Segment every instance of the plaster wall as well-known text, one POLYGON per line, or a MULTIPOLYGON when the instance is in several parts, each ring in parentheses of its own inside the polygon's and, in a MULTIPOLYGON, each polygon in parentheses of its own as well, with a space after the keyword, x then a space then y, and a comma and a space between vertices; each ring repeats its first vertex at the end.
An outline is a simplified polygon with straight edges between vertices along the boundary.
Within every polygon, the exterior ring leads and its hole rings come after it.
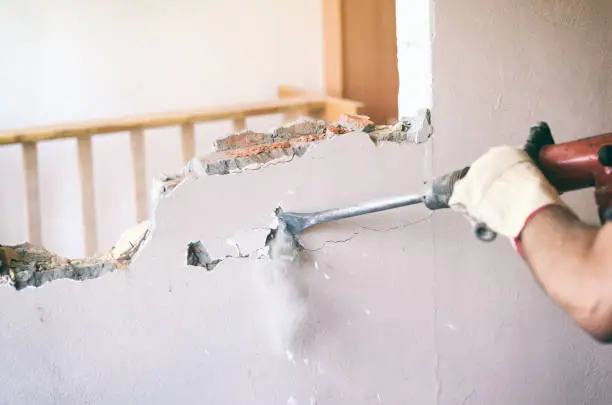
MULTIPOLYGON (((488 147, 503 142, 522 143, 533 120, 548 120, 559 140, 606 130, 612 125, 604 114, 609 67, 608 42, 610 7, 605 3, 478 1, 436 1, 433 49, 434 140, 421 146, 388 144, 375 148, 365 134, 348 134, 320 144, 301 157, 224 176, 207 176, 185 183, 158 206, 155 235, 130 269, 82 283, 62 279, 38 289, 0 289, 0 390, 10 404, 68 403, 345 404, 609 404, 611 397, 612 359, 608 349, 593 342, 544 296, 507 242, 500 240, 489 246, 474 239, 466 222, 452 212, 430 214, 418 206, 330 224, 304 235, 303 242, 310 251, 306 264, 291 274, 292 281, 304 288, 308 315, 297 342, 284 350, 270 344, 267 309, 260 299, 261 268, 248 259, 227 259, 211 272, 184 267, 186 243, 201 239, 207 245, 223 246, 238 233, 251 233, 269 226, 273 209, 280 203, 288 209, 310 211, 417 190, 432 173, 441 173, 469 163, 488 147)), ((582 214, 594 219, 588 194, 567 196, 582 214)))
POLYGON ((407 399, 426 405, 435 400, 432 278, 433 252, 430 213, 422 207, 410 207, 336 223, 303 235, 304 263, 279 273, 254 258, 227 258, 211 272, 185 265, 187 243, 199 239, 212 254, 225 251, 237 257, 236 242, 244 253, 262 245, 279 203, 286 209, 300 211, 319 210, 392 195, 423 186, 422 148, 414 145, 385 144, 377 149, 366 133, 350 133, 318 144, 301 157, 289 157, 265 166, 254 166, 239 173, 191 178, 159 202, 153 236, 131 268, 82 283, 60 279, 37 289, 0 289, 0 299, 8 309, 0 312, 0 388, 11 404, 52 403, 141 403, 162 404, 172 402, 218 404, 337 404, 404 403, 407 399), (292 313, 295 301, 307 311, 292 339, 277 339, 287 329, 274 327, 292 313), (411 169, 412 176, 397 175, 411 169))
MULTIPOLYGON (((436 130, 434 145, 434 172, 440 173, 469 163, 491 146, 504 143, 520 145, 525 141, 530 126, 540 120, 549 122, 556 140, 560 141, 612 131, 612 81, 612 4, 608 1, 537 0, 533 1, 489 0, 438 0, 434 2, 433 77, 433 118, 436 130)), ((440 403, 451 404, 478 404, 604 404, 612 402, 612 356, 609 348, 595 344, 543 295, 527 269, 505 240, 500 240, 489 246, 467 237, 463 220, 449 212, 434 217, 435 246, 436 338, 440 403)), ((567 194, 566 200, 588 221, 596 221, 592 191, 567 194)))

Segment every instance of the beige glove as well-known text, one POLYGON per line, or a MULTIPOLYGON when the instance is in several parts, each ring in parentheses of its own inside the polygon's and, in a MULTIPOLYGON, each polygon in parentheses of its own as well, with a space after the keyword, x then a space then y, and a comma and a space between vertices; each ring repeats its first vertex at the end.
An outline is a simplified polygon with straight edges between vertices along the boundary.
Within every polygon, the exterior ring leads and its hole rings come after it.
POLYGON ((482 222, 496 232, 516 241, 528 220, 538 211, 544 207, 555 204, 564 205, 557 192, 529 157, 523 150, 509 146, 501 146, 492 148, 473 163, 465 177, 455 183, 453 193, 449 201, 449 205, 453 210, 463 213, 471 222, 482 222))

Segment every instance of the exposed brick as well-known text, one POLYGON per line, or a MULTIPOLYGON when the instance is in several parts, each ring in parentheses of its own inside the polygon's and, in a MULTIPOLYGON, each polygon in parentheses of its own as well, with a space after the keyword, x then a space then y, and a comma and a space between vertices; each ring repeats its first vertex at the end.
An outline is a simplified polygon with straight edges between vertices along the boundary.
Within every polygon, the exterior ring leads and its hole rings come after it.
POLYGON ((230 135, 224 138, 219 139, 214 142, 214 151, 223 151, 242 148, 256 145, 273 143, 274 141, 273 135, 269 133, 259 133, 247 130, 239 133, 230 135))
POLYGON ((261 145, 268 145, 283 141, 290 141, 305 135, 325 135, 327 123, 325 121, 308 119, 301 119, 292 123, 276 128, 270 133, 260 133, 252 131, 243 131, 239 133, 232 134, 224 138, 219 139, 214 142, 214 151, 225 151, 246 148, 261 145))
POLYGON ((301 119, 288 125, 282 126, 275 129, 272 134, 275 142, 282 140, 291 140, 304 135, 319 134, 325 134, 327 122, 323 121, 317 121, 309 119, 301 119))
POLYGON ((352 115, 346 114, 341 116, 339 123, 342 126, 352 131, 361 131, 368 132, 374 130, 375 126, 373 122, 371 121, 369 116, 363 115, 352 115))
MULTIPOLYGON (((279 127, 268 133, 259 133, 251 131, 244 131, 215 141, 215 152, 198 160, 207 174, 227 174, 254 164, 262 164, 288 156, 302 156, 310 146, 316 143, 336 136, 358 131, 370 132, 371 137, 375 135, 375 125, 366 115, 343 115, 339 123, 329 123, 321 120, 301 119, 290 124, 279 127)), ((385 138, 390 135, 386 133, 381 137, 385 138)))
POLYGON ((331 137, 335 135, 339 135, 344 134, 350 132, 347 128, 337 125, 328 125, 326 129, 326 134, 331 137))
POLYGON ((277 142, 272 144, 266 145, 260 145, 250 146, 238 149, 231 150, 226 152, 228 156, 237 157, 244 157, 253 156, 273 149, 286 148, 291 148, 291 143, 287 141, 282 142, 277 142))
POLYGON ((302 143, 317 142, 322 140, 326 138, 326 134, 313 134, 311 135, 303 135, 297 138, 295 138, 294 142, 297 143, 302 143))
POLYGON ((214 152, 198 160, 206 173, 210 175, 220 175, 227 174, 233 171, 242 169, 253 164, 262 164, 285 157, 302 156, 313 144, 326 138, 326 134, 312 134, 308 135, 302 135, 289 141, 281 141, 266 145, 259 145, 249 146, 242 148, 214 152))

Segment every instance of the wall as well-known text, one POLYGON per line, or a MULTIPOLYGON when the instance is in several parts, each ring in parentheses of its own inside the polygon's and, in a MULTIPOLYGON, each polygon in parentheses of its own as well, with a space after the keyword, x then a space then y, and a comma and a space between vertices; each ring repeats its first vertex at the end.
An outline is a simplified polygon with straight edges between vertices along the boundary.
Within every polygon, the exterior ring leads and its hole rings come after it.
MULTIPOLYGON (((288 84, 322 92, 322 27, 320 2, 304 0, 215 1, 103 0, 88 1, 62 0, 41 2, 0 0, 0 48, 3 60, 0 70, 0 129, 124 115, 245 102, 274 98, 279 84, 288 84)), ((44 245, 69 257, 82 255, 80 196, 78 185, 76 142, 69 140, 43 144, 39 147, 44 245)), ((99 136, 94 139, 94 167, 96 184, 100 249, 108 249, 123 229, 133 224, 135 216, 131 187, 129 141, 126 133, 112 136, 99 136)), ((11 197, 0 200, 0 240, 4 243, 19 243, 27 238, 20 147, 0 148, 0 170, 11 175, 4 178, 5 191, 11 189, 11 197)), ((176 172, 181 166, 178 129, 150 131, 147 135, 147 173, 150 179, 162 172, 176 172)), ((198 153, 209 152, 213 138, 229 132, 230 123, 198 126, 198 153)), ((249 128, 266 129, 279 123, 279 117, 248 120, 249 128)))
MULTIPOLYGON (((464 165, 479 156, 490 146, 502 143, 521 144, 526 138, 530 125, 541 120, 548 121, 558 141, 612 131, 612 116, 609 111, 612 100, 612 4, 608 1, 539 0, 535 1, 489 0, 436 0, 433 49, 434 121, 436 132, 434 144, 434 169, 437 174, 464 165)), ((612 401, 612 355, 609 349, 593 343, 539 290, 528 270, 503 239, 488 247, 466 235, 466 225, 462 219, 450 213, 435 215, 435 256, 437 377, 439 382, 439 404, 606 404, 612 401)), ((595 221, 595 205, 590 191, 567 196, 567 200, 586 220, 595 221)))
MULTIPOLYGON (((207 174, 208 164, 235 160, 228 155, 218 162, 219 154, 190 162, 198 176, 190 176, 162 199, 156 211, 155 232, 129 269, 84 282, 58 280, 37 289, 14 290, 0 287, 0 346, 9 349, 0 351, 0 391, 11 404, 55 403, 70 404, 92 403, 163 404, 170 402, 218 404, 339 404, 404 403, 408 397, 416 403, 429 404, 435 399, 433 323, 431 214, 421 205, 333 223, 300 236, 303 248, 299 261, 280 260, 272 263, 257 256, 274 222, 273 212, 279 205, 287 210, 306 211, 337 207, 420 188, 423 180, 423 148, 410 144, 385 143, 376 148, 367 133, 349 133, 311 146, 304 154, 296 155, 297 147, 266 163, 267 154, 258 155, 241 171, 223 175, 207 174), (224 258, 212 271, 185 266, 187 243, 200 240, 213 259, 224 258), (397 175, 409 168, 411 176, 397 175)), ((235 152, 251 154, 252 147, 235 152)), ((269 153, 285 148, 282 142, 269 153)))
MULTIPOLYGON (((427 404, 608 404, 612 396, 611 351, 594 343, 541 293, 528 271, 505 240, 487 246, 473 238, 466 221, 449 211, 430 216, 422 207, 411 207, 324 226, 303 236, 309 258, 303 266, 281 275, 303 287, 308 313, 297 343, 285 351, 272 349, 268 334, 269 308, 262 304, 258 285, 271 274, 248 259, 227 259, 212 272, 185 267, 185 243, 199 239, 222 246, 237 233, 266 229, 278 204, 293 210, 316 210, 417 190, 431 173, 425 164, 431 151, 436 174, 465 165, 492 145, 502 142, 521 143, 533 121, 547 119, 560 140, 611 129, 610 118, 603 114, 608 95, 610 8, 606 2, 515 2, 508 0, 436 1, 435 6, 435 34, 433 53, 434 141, 424 145, 384 145, 375 149, 365 134, 344 135, 317 146, 304 156, 226 176, 207 176, 186 183, 159 206, 156 234, 130 270, 81 283, 65 280, 22 291, 0 288, 0 347, 0 390, 9 403, 144 403, 339 404, 404 403, 427 404)), ((589 193, 567 196, 582 214, 595 218, 589 193)), ((273 309, 287 308, 286 296, 273 294, 273 309)))

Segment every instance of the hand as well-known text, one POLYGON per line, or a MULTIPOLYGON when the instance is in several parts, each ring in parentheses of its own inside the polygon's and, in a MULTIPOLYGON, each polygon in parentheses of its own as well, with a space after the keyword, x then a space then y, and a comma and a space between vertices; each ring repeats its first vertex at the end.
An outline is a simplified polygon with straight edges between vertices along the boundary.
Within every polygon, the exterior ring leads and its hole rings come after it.
POLYGON ((491 149, 473 163, 465 177, 455 183, 453 193, 449 201, 449 206, 454 210, 461 213, 474 223, 483 222, 491 229, 511 239, 516 242, 526 224, 534 214, 543 208, 552 205, 564 205, 557 192, 525 152, 521 149, 510 146, 498 146, 491 149))
POLYGON ((609 247, 609 242, 612 238, 612 221, 599 228, 584 224, 562 201, 557 192, 526 153, 521 149, 508 146, 499 146, 491 149, 475 161, 463 178, 455 182, 454 189, 448 204, 453 210, 461 212, 472 222, 484 222, 493 230, 511 239, 515 248, 530 267, 536 279, 549 296, 568 313, 581 327, 598 341, 612 344, 612 251, 609 247))

